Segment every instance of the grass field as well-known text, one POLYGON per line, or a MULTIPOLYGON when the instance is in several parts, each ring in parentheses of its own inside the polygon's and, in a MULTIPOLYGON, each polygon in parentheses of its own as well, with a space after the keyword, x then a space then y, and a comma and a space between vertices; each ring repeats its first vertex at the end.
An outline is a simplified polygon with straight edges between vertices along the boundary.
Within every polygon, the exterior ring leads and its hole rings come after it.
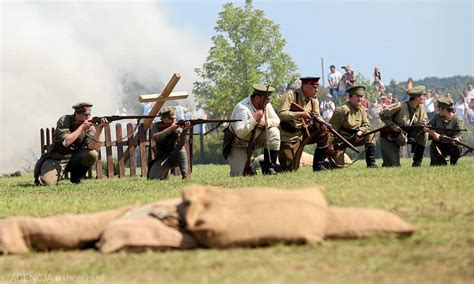
POLYGON ((372 207, 385 209, 397 214, 417 227, 418 231, 410 238, 375 238, 356 240, 330 240, 320 245, 306 246, 293 246, 279 245, 256 249, 229 249, 225 250, 203 249, 184 251, 150 252, 135 254, 118 253, 109 255, 103 255, 93 250, 68 252, 34 253, 18 256, 0 256, 0 282, 12 282, 26 280, 87 283, 164 283, 168 282, 225 283, 367 283, 474 283, 474 158, 462 158, 457 167, 428 167, 429 159, 425 160, 422 168, 411 168, 409 160, 404 160, 401 168, 366 169, 362 161, 347 169, 314 173, 308 168, 303 168, 296 173, 268 176, 229 178, 227 166, 194 166, 193 179, 184 181, 174 177, 169 181, 147 181, 141 178, 98 180, 87 180, 77 186, 64 181, 57 187, 41 188, 32 186, 32 177, 27 175, 22 177, 0 179, 0 218, 15 215, 47 216, 69 212, 76 213, 92 212, 135 203, 144 203, 179 196, 183 186, 194 183, 221 186, 232 188, 248 186, 266 186, 287 189, 301 188, 317 184, 324 185, 329 205, 347 207, 372 207))

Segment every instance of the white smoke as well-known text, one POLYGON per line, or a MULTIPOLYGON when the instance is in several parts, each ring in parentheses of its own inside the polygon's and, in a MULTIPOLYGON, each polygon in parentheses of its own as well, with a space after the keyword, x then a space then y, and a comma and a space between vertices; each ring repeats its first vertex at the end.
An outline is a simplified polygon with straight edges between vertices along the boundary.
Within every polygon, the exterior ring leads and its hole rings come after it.
POLYGON ((166 84, 175 72, 181 73, 181 79, 174 91, 191 91, 195 79, 194 68, 200 67, 205 60, 209 44, 208 39, 200 40, 190 29, 180 29, 170 25, 165 12, 159 3, 147 2, 105 2, 101 3, 81 2, 43 2, 44 3, 1 2, 1 99, 0 174, 24 168, 26 163, 34 158, 32 153, 39 157, 39 127, 53 127, 60 115, 72 113, 72 105, 81 101, 89 101, 93 103, 93 114, 114 114, 123 94, 123 81, 133 81, 150 88, 166 84))

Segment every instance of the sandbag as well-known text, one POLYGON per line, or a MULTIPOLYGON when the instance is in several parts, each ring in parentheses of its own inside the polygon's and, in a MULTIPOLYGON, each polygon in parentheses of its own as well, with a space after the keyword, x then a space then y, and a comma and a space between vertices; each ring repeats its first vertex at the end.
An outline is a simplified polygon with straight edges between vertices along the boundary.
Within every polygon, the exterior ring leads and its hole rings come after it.
POLYGON ((105 230, 100 240, 97 244, 98 249, 104 253, 108 253, 120 251, 137 252, 143 251, 148 249, 157 250, 163 250, 171 248, 180 249, 189 249, 198 247, 197 243, 191 235, 185 232, 183 223, 181 223, 183 212, 182 198, 173 198, 147 204, 129 211, 110 223, 105 230))
POLYGON ((78 249, 90 246, 99 239, 107 224, 131 209, 131 206, 88 214, 69 214, 43 218, 29 217, 10 217, 0 221, 0 252, 4 254, 17 254, 26 253, 31 249, 46 251, 57 249, 78 249))
POLYGON ((379 209, 359 208, 348 208, 328 207, 328 220, 325 238, 330 239, 346 239, 382 235, 410 235, 415 231, 415 227, 414 227, 396 215, 387 211, 379 209))
POLYGON ((162 250, 171 248, 180 249, 189 249, 198 247, 198 245, 191 235, 177 229, 168 226, 155 217, 149 216, 135 216, 127 218, 121 218, 114 221, 109 224, 103 234, 97 246, 102 253, 109 253, 119 251, 130 251, 137 252, 149 249, 156 250, 162 250))
POLYGON ((233 190, 204 186, 193 185, 186 188, 183 193, 184 213, 187 228, 202 246, 218 248, 240 246, 244 247, 265 245, 273 242, 300 243, 311 243, 321 241, 326 231, 327 211, 327 203, 319 187, 315 187, 301 190, 279 190, 264 188, 254 188, 233 190))

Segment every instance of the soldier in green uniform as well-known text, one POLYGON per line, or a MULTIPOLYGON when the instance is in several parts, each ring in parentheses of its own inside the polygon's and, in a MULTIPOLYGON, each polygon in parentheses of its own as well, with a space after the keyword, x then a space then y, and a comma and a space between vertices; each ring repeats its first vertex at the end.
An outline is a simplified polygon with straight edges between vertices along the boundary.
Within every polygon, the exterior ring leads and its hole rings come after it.
POLYGON ((461 155, 462 150, 460 146, 455 144, 452 140, 460 141, 462 125, 462 120, 457 116, 455 114, 453 101, 449 98, 438 98, 438 112, 430 121, 428 125, 441 130, 430 130, 429 133, 432 140, 430 148, 430 159, 431 157, 430 165, 433 166, 447 165, 447 156, 449 156, 451 166, 452 165, 456 165, 457 161, 461 155))
POLYGON ((379 115, 381 119, 388 127, 389 131, 381 131, 381 136, 380 141, 383 160, 383 167, 387 167, 400 166, 400 147, 410 143, 412 146, 412 152, 414 152, 412 166, 415 167, 421 166, 424 151, 428 138, 428 132, 422 127, 428 124, 427 114, 423 104, 425 97, 426 88, 423 86, 416 86, 407 91, 408 96, 410 97, 409 101, 394 103, 387 108, 381 111, 379 115), (419 128, 413 128, 405 132, 402 127, 415 126, 419 128))
POLYGON ((108 124, 107 120, 103 119, 96 129, 90 121, 92 104, 84 102, 73 105, 74 114, 61 116, 57 122, 56 130, 53 135, 52 143, 48 148, 46 153, 42 155, 35 165, 34 176, 36 185, 52 185, 57 184, 65 172, 71 172, 70 181, 73 183, 79 183, 93 164, 95 163, 98 157, 98 153, 97 148, 100 144, 99 138, 103 128, 108 124))
MULTIPOLYGON (((372 134, 362 137, 364 133, 370 131, 370 124, 367 115, 366 109, 361 104, 366 88, 363 86, 354 86, 345 91, 349 97, 349 101, 336 109, 329 122, 338 133, 348 140, 355 146, 360 146, 365 145, 366 155, 366 161, 367 167, 376 167, 375 156, 375 135, 372 134)), ((334 147, 335 154, 334 157, 334 162, 338 165, 344 165, 344 161, 345 147, 343 150, 337 149, 343 144, 331 135, 330 138, 330 142, 334 147)))
POLYGON ((156 146, 155 148, 156 158, 149 163, 148 168, 149 169, 147 177, 149 179, 159 179, 164 180, 169 178, 171 169, 179 166, 182 178, 183 179, 191 178, 188 171, 188 161, 187 154, 184 148, 187 139, 189 139, 189 131, 192 126, 188 121, 184 127, 180 127, 175 120, 175 111, 171 109, 166 109, 160 113, 161 120, 165 127, 164 129, 159 129, 160 123, 155 123, 152 128, 152 137, 155 142, 156 146))
MULTIPOLYGON (((279 156, 279 161, 283 170, 288 171, 292 171, 296 152, 303 141, 304 135, 303 121, 310 119, 312 114, 321 118, 319 107, 319 102, 317 98, 317 94, 319 83, 319 77, 305 77, 300 79, 302 84, 300 88, 294 91, 289 91, 283 94, 277 113, 280 118, 280 130, 281 144, 279 156), (305 109, 305 111, 297 112, 290 110, 293 101, 305 109)), ((316 125, 314 131, 325 133, 323 137, 319 137, 313 160, 313 170, 318 171, 327 169, 324 165, 324 161, 326 153, 327 132, 322 131, 320 126, 316 125)))

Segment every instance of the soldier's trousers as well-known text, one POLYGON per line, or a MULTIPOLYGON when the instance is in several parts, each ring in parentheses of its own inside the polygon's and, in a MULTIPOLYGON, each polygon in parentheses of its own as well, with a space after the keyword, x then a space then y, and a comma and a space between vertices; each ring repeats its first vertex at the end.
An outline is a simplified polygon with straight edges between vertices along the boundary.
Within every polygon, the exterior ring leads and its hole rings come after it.
POLYGON ((49 158, 46 156, 40 159, 35 167, 38 167, 39 175, 35 177, 35 184, 40 185, 57 185, 65 171, 71 172, 70 181, 74 183, 79 183, 80 181, 90 168, 98 159, 98 153, 96 150, 82 149, 75 152, 70 158, 66 158, 59 160, 49 158))
MULTIPOLYGON (((342 151, 337 149, 337 147, 335 147, 335 155, 329 159, 335 164, 339 167, 343 167, 345 165, 344 158, 347 147, 345 147, 342 151)), ((362 139, 356 142, 352 141, 349 141, 356 147, 365 145, 367 147, 371 146, 375 146, 376 143, 375 134, 371 134, 366 136, 362 139)), ((340 140, 335 137, 336 136, 330 135, 330 140, 327 144, 331 144, 336 140, 340 140)), ((350 137, 344 136, 342 136, 348 140, 350 139, 350 137)), ((340 141, 337 141, 338 144, 344 142, 340 141)), ((367 156, 367 151, 366 154, 367 156)))
POLYGON ((451 143, 441 143, 433 141, 432 140, 430 148, 430 166, 436 166, 447 165, 447 156, 449 156, 450 164, 455 165, 460 156, 462 151, 460 147, 451 143))
MULTIPOLYGON (((232 147, 228 157, 228 160, 230 168, 230 176, 239 176, 243 175, 243 171, 245 167, 247 156, 246 150, 249 143, 238 138, 234 138, 234 142, 232 143, 232 147)), ((270 127, 268 135, 268 146, 270 150, 280 151, 280 130, 276 127, 270 127)), ((255 136, 255 144, 254 150, 259 148, 266 147, 267 135, 265 129, 257 129, 255 136)))
POLYGON ((188 171, 188 161, 187 154, 184 148, 182 148, 178 151, 174 152, 170 155, 166 155, 161 157, 158 157, 150 163, 147 178, 150 179, 157 179, 164 180, 170 178, 171 169, 175 168, 175 167, 179 166, 181 174, 183 178, 187 178, 189 174, 188 171))

